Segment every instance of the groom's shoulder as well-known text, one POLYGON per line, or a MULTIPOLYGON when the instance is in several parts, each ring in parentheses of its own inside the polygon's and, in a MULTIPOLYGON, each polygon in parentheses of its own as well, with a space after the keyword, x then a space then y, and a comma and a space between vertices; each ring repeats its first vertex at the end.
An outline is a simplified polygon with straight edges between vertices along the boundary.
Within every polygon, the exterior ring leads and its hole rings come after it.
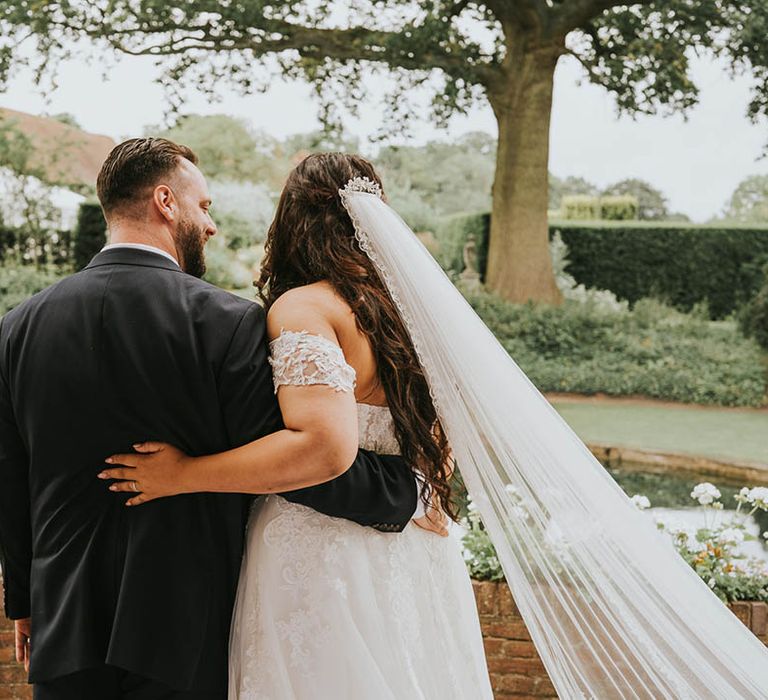
POLYGON ((183 294, 187 301, 213 314, 223 314, 239 316, 250 310, 256 313, 263 313, 263 308, 254 301, 216 286, 198 278, 188 275, 181 275, 180 280, 183 290, 183 294))
POLYGON ((0 314, 0 323, 7 332, 23 320, 31 316, 37 308, 45 304, 48 299, 55 294, 57 290, 68 285, 73 276, 66 277, 47 287, 37 292, 13 307, 4 314, 0 314))

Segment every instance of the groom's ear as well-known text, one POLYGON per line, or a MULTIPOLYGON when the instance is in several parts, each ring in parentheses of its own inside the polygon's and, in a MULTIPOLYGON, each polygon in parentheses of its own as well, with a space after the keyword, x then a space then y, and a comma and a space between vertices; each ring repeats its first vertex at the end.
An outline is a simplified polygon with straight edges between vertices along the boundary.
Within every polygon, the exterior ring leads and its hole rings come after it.
POLYGON ((169 223, 175 222, 178 216, 178 203, 172 189, 166 185, 158 185, 153 192, 153 203, 161 216, 169 223))

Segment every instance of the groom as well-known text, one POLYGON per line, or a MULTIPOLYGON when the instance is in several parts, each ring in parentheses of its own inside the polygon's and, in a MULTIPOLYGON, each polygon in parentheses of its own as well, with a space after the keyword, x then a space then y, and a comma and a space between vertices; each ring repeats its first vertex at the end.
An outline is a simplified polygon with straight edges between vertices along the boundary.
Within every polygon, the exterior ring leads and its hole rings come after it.
MULTIPOLYGON (((205 244, 216 232, 206 182, 190 149, 156 137, 127 140, 112 151, 98 176, 97 191, 109 227, 111 243, 83 270, 35 296, 0 319, 0 539, 6 615, 16 621, 17 657, 28 665, 36 700, 92 700, 225 699, 227 691, 227 642, 243 544, 244 527, 252 497, 234 494, 190 494, 129 508, 96 477, 107 455, 128 450, 139 440, 167 441, 192 454, 216 453, 251 441, 282 428, 267 358, 263 309, 203 282, 205 244)), ((286 495, 292 501, 387 532, 400 532, 415 512, 416 487, 409 467, 399 458, 360 451, 352 467, 335 481, 286 495)))

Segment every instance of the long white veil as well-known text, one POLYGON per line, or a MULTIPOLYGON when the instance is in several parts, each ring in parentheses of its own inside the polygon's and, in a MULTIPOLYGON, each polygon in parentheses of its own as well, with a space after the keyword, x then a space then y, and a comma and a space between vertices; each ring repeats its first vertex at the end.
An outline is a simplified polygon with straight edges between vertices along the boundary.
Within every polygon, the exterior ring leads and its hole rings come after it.
POLYGON ((514 362, 407 225, 379 196, 378 186, 363 178, 354 178, 340 193, 362 249, 370 256, 405 322, 430 386, 434 403, 468 490, 492 538, 512 593, 560 698, 768 699, 768 651, 713 593, 659 533, 649 518, 635 507, 603 467, 514 362))

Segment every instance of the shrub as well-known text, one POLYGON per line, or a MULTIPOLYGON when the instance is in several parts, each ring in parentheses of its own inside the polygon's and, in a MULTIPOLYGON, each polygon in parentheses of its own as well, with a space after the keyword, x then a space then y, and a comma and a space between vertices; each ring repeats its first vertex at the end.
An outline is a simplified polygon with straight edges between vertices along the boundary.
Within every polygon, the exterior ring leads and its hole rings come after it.
POLYGON ((600 219, 601 209, 599 196, 581 195, 567 195, 562 197, 560 210, 565 220, 596 220, 600 219))
POLYGON ((205 280, 215 285, 229 290, 240 289, 251 287, 254 277, 253 272, 237 253, 227 247, 225 239, 221 238, 214 238, 208 245, 206 249, 206 267, 205 280))
POLYGON ((739 314, 739 323, 742 330, 746 336, 754 338, 764 349, 768 350, 768 263, 765 264, 764 271, 764 277, 765 281, 762 287, 751 301, 744 305, 739 314))
POLYGON ((559 307, 511 304, 485 292, 468 293, 468 300, 517 363, 541 391, 570 392, 585 394, 640 395, 668 400, 706 404, 762 406, 766 398, 766 382, 763 352, 753 340, 744 338, 734 322, 714 322, 681 313, 655 300, 642 300, 630 311, 568 300, 559 307))
POLYGON ((445 269, 460 272, 464 269, 462 252, 470 234, 475 236, 478 253, 479 271, 483 279, 487 263, 487 257, 490 217, 489 213, 477 213, 475 214, 458 214, 442 219, 437 227, 436 236, 440 247, 439 262, 445 269))
POLYGON ((211 181, 210 188, 213 201, 212 215, 222 235, 226 238, 228 247, 237 250, 259 244, 265 240, 268 228, 273 217, 275 206, 265 185, 245 182, 226 181, 211 181))
POLYGON ((106 243, 106 225, 100 205, 95 202, 85 202, 80 206, 75 233, 75 238, 73 256, 74 270, 80 270, 85 267, 106 243))
POLYGON ((638 218, 638 201, 636 197, 629 195, 605 195, 600 198, 600 218, 604 220, 634 220, 638 218))
POLYGON ((564 299, 588 303, 600 308, 617 311, 626 310, 628 306, 626 302, 619 301, 612 292, 605 290, 588 289, 582 284, 577 284, 575 279, 566 271, 568 263, 568 253, 567 248, 560 235, 556 231, 550 243, 550 251, 556 283, 564 299))

